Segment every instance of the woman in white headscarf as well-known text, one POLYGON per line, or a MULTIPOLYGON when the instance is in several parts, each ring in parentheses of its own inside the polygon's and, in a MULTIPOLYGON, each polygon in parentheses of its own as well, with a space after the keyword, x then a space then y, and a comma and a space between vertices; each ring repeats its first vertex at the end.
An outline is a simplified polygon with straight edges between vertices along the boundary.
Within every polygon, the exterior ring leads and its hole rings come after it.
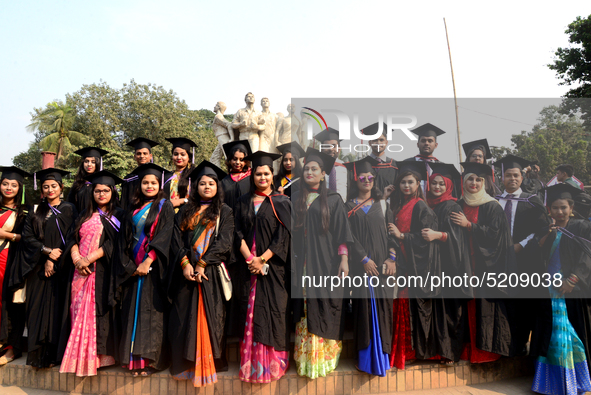
POLYGON ((473 163, 462 163, 464 170, 462 177, 462 198, 460 202, 463 212, 449 214, 454 223, 468 229, 470 241, 470 255, 472 274, 480 279, 487 275, 485 282, 475 289, 474 293, 476 298, 469 301, 468 308, 470 343, 466 344, 461 358, 469 360, 472 364, 495 361, 501 357, 512 355, 511 329, 507 317, 507 309, 503 298, 507 297, 506 293, 509 287, 502 287, 501 281, 505 273, 508 277, 515 264, 514 250, 509 227, 505 214, 500 204, 486 192, 485 178, 493 172, 488 165, 473 163), (494 281, 487 281, 492 275, 494 281))

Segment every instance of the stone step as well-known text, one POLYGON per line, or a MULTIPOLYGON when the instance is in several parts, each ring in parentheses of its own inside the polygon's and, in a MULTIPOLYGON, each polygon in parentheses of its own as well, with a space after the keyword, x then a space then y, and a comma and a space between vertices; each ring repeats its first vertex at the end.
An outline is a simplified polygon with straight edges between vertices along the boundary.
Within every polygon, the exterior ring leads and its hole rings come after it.
POLYGON ((37 371, 25 365, 26 355, 0 368, 0 384, 26 388, 41 389, 83 394, 150 395, 166 394, 175 395, 217 394, 280 395, 319 395, 380 394, 416 390, 437 389, 498 381, 504 379, 533 374, 533 362, 526 357, 512 358, 503 358, 496 362, 472 365, 463 360, 452 367, 447 367, 428 361, 418 362, 409 366, 404 370, 391 369, 385 377, 372 376, 355 370, 355 359, 342 359, 335 371, 326 377, 313 380, 297 376, 293 362, 284 377, 277 381, 267 384, 256 384, 244 383, 238 379, 238 363, 231 362, 229 371, 218 373, 218 383, 202 388, 194 388, 190 381, 178 381, 172 378, 167 371, 160 372, 148 377, 135 378, 119 366, 100 369, 98 375, 93 377, 80 378, 72 374, 60 374, 58 367, 37 371))

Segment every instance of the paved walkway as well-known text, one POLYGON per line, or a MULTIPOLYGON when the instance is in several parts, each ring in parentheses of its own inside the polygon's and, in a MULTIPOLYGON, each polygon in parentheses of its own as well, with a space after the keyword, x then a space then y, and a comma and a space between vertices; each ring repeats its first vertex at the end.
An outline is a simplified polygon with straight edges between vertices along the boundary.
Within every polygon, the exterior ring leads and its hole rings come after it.
MULTIPOLYGON (((494 395, 500 394, 507 395, 521 395, 526 394, 531 395, 536 394, 530 390, 533 377, 523 377, 521 378, 510 379, 492 383, 428 390, 423 390, 393 393, 393 394, 424 395, 494 395)), ((65 395, 69 393, 63 392, 24 388, 20 388, 15 386, 0 386, 0 393, 4 395, 65 395)))

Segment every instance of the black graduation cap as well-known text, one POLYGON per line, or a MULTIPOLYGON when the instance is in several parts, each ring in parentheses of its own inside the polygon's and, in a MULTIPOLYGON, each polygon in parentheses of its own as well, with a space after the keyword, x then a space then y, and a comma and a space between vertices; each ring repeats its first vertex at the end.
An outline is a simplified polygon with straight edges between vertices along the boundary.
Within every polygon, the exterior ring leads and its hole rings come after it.
POLYGON ((420 138, 423 137, 436 137, 446 133, 446 132, 434 125, 430 123, 425 123, 425 124, 418 127, 410 131, 415 134, 420 138))
POLYGON ((203 175, 214 176, 220 181, 227 175, 224 171, 214 164, 206 160, 204 160, 196 167, 189 174, 189 178, 196 181, 200 179, 203 175))
POLYGON ((317 162, 325 173, 330 173, 334 165, 336 159, 331 156, 321 152, 311 147, 308 147, 305 158, 305 163, 311 162, 313 161, 317 162))
POLYGON ((524 168, 533 164, 533 162, 513 155, 506 155, 506 156, 497 161, 492 165, 501 167, 502 175, 508 169, 517 168, 523 170, 524 168))
POLYGON ((97 157, 102 159, 102 155, 103 156, 109 153, 105 150, 100 148, 94 147, 85 147, 74 152, 84 158, 91 157, 97 157))
POLYGON ((568 199, 575 200, 583 191, 569 184, 565 183, 561 183, 550 186, 544 188, 545 200, 546 205, 549 206, 557 199, 568 199))
POLYGON ((463 174, 471 173, 475 174, 479 177, 483 178, 486 176, 493 176, 493 172, 491 167, 487 165, 474 162, 463 162, 459 164, 461 164, 463 168, 463 174))
POLYGON ((0 171, 2 174, 1 179, 15 180, 23 184, 25 176, 30 178, 31 174, 17 167, 13 166, 0 166, 0 171))
POLYGON ((335 140, 340 142, 342 141, 339 137, 339 131, 333 128, 329 127, 327 129, 323 130, 314 136, 314 138, 322 143, 329 140, 335 140))
POLYGON ((477 149, 483 151, 485 159, 491 159, 492 155, 487 139, 482 139, 473 141, 462 144, 463 149, 467 157, 473 151, 477 149))
POLYGON ((459 172, 453 164, 439 163, 429 163, 428 165, 432 170, 432 174, 439 174, 453 181, 461 181, 461 176, 459 172))
POLYGON ((301 157, 305 156, 306 153, 299 143, 292 141, 292 142, 281 145, 276 147, 279 152, 283 155, 285 155, 287 151, 288 152, 292 152, 293 153, 294 151, 301 157))
POLYGON ((248 140, 239 140, 237 141, 232 141, 222 145, 223 150, 227 159, 231 159, 236 149, 241 149, 246 152, 245 156, 249 156, 253 154, 248 140))
POLYGON ((281 157, 281 154, 264 152, 265 151, 258 151, 246 157, 245 160, 251 161, 251 167, 254 171, 258 166, 262 166, 267 165, 272 168, 274 160, 275 160, 281 157))
POLYGON ((379 163, 377 160, 369 156, 366 157, 357 161, 344 163, 344 165, 351 174, 352 172, 355 182, 358 178, 358 174, 368 173, 370 172, 374 174, 377 173, 373 167, 378 165, 379 163))
POLYGON ((88 175, 84 178, 89 181, 93 184, 101 184, 105 185, 114 186, 124 181, 114 174, 106 170, 102 170, 88 175))
POLYGON ((181 137, 176 137, 172 138, 166 138, 166 140, 172 143, 173 147, 173 149, 179 147, 183 149, 188 152, 190 152, 192 147, 196 147, 197 145, 191 140, 187 138, 181 137))
MULTIPOLYGON (((361 130, 362 134, 367 135, 375 135, 378 131, 378 127, 380 126, 380 122, 377 122, 373 124, 366 127, 361 130)), ((382 128, 382 135, 386 136, 387 134, 387 126, 386 124, 382 122, 381 124, 382 128)))
POLYGON ((428 177, 425 162, 421 161, 410 160, 408 161, 403 161, 397 162, 398 167, 399 171, 398 174, 401 174, 405 172, 410 171, 414 172, 420 175, 421 180, 427 181, 428 177))
POLYGON ((164 180, 165 176, 168 172, 167 170, 160 166, 153 163, 147 163, 137 167, 133 172, 133 174, 137 175, 139 180, 142 180, 145 176, 150 174, 154 175, 159 179, 161 179, 161 185, 164 185, 164 180))
POLYGON ((34 173, 34 189, 37 190, 37 178, 42 183, 48 179, 52 179, 56 181, 61 183, 63 177, 69 174, 69 172, 61 169, 53 168, 46 168, 48 169, 41 170, 34 173))
POLYGON ((141 137, 135 139, 131 141, 126 144, 128 146, 133 147, 134 151, 138 151, 136 150, 147 148, 151 153, 151 149, 156 146, 160 144, 152 140, 145 138, 141 137))

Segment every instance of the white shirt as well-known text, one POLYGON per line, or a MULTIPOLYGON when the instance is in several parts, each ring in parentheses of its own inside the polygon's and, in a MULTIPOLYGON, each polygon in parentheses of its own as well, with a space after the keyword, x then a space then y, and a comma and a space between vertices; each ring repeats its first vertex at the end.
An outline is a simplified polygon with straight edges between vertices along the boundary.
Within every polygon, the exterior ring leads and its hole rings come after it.
MULTIPOLYGON (((511 235, 513 235, 513 231, 515 222, 516 211, 517 209, 518 201, 512 201, 511 220, 511 235)), ((504 210, 508 200, 502 198, 509 194, 506 190, 501 196, 499 202, 503 209, 504 210)), ((524 248, 530 240, 534 237, 534 233, 532 233, 523 240, 518 243, 524 248)), ((523 192, 521 188, 512 193, 515 197, 519 197, 523 192)))

